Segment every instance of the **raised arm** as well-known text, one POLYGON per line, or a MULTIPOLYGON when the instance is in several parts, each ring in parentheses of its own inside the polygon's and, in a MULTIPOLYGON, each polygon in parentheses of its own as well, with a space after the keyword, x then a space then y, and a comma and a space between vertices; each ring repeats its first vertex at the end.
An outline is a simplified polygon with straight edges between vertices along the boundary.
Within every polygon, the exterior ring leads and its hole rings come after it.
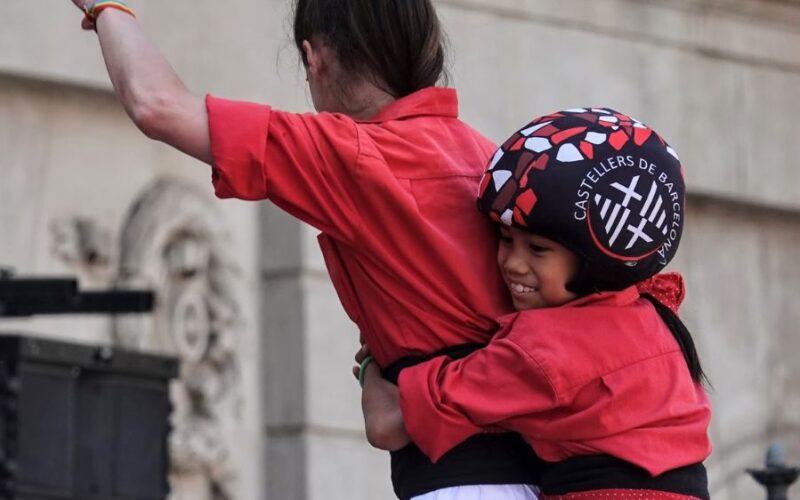
MULTIPOLYGON (((128 114, 140 130, 150 138, 164 142, 208 164, 212 164, 207 112, 203 98, 191 94, 157 47, 147 40, 135 17, 119 10, 107 9, 101 12, 96 21, 96 28, 104 59, 115 92, 128 114)), ((95 0, 71 0, 81 10, 92 5, 95 0)), ((84 21, 84 28, 92 29, 90 25, 84 21)))

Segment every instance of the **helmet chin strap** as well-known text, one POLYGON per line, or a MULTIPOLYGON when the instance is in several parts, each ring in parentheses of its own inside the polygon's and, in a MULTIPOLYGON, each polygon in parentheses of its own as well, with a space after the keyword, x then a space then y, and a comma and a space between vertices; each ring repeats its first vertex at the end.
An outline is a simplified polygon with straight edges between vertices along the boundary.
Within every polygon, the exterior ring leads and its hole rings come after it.
POLYGON ((565 287, 567 290, 576 294, 580 297, 601 291, 595 286, 594 281, 591 277, 590 271, 585 259, 580 259, 580 266, 575 276, 567 283, 565 287))
POLYGON ((592 271, 586 260, 582 258, 580 262, 580 266, 575 276, 566 284, 565 289, 578 295, 578 297, 584 296, 605 291, 618 291, 635 284, 617 280, 616 282, 608 276, 604 276, 592 271))

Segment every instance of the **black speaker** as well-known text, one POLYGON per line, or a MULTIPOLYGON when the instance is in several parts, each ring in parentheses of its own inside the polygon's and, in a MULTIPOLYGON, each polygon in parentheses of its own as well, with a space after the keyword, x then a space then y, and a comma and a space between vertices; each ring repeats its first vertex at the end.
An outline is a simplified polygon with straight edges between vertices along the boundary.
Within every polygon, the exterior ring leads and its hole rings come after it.
POLYGON ((0 498, 15 500, 79 499, 84 500, 153 500, 166 498, 169 491, 167 479, 168 464, 167 441, 171 408, 169 400, 169 381, 177 375, 178 365, 174 358, 0 333, 0 498))

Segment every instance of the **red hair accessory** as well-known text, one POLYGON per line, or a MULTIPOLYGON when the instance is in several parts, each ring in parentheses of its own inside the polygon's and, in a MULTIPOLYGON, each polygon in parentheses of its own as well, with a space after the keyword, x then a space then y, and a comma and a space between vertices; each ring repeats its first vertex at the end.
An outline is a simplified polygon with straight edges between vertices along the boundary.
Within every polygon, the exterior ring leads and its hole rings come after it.
POLYGON ((677 315, 679 307, 685 296, 685 287, 683 279, 680 273, 674 272, 668 273, 660 273, 635 285, 640 294, 648 294, 652 296, 670 309, 677 315))

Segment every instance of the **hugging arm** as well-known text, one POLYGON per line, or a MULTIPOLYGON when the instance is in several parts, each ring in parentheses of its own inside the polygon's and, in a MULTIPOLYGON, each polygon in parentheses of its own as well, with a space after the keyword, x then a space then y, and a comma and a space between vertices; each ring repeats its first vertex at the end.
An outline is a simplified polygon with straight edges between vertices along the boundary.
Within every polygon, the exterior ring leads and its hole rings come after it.
POLYGON ((449 450, 474 434, 501 429, 525 434, 538 424, 536 415, 556 407, 559 403, 555 390, 539 366, 514 342, 506 338, 495 338, 485 347, 462 359, 452 360, 443 356, 406 369, 399 376, 399 399, 406 432, 414 442, 431 460, 436 461, 449 450))
POLYGON ((495 339, 487 346, 462 359, 455 360, 442 356, 402 370, 398 387, 384 380, 374 363, 366 367, 362 404, 368 439, 373 446, 389 450, 399 449, 411 440, 434 462, 448 451, 474 434, 501 429, 516 432, 525 432, 530 421, 529 416, 557 406, 557 397, 548 379, 537 364, 515 343, 507 339, 495 339))

